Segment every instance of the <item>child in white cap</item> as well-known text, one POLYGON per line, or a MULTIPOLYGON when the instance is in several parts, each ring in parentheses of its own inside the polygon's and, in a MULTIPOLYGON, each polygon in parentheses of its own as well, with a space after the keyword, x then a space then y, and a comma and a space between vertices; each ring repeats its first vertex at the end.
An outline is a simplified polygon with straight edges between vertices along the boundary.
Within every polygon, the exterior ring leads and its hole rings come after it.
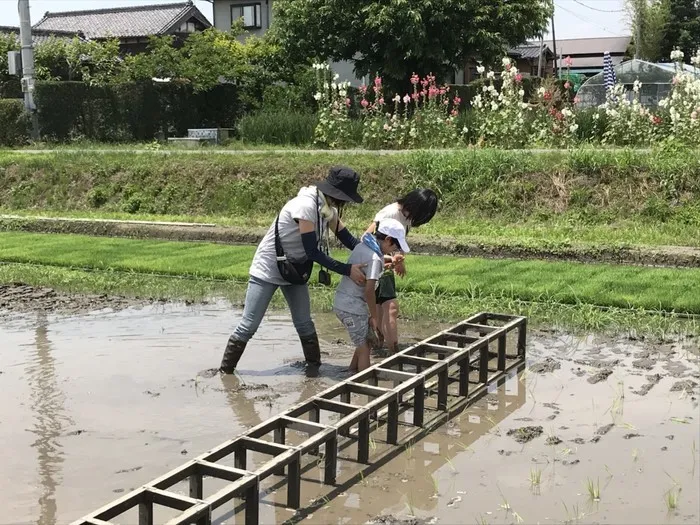
POLYGON ((407 254, 410 250, 406 240, 406 231, 403 225, 395 219, 385 219, 380 222, 374 234, 366 233, 352 252, 347 264, 364 266, 366 281, 364 285, 358 285, 345 275, 342 279, 336 291, 333 308, 336 314, 347 330, 356 349, 350 365, 350 371, 361 371, 370 366, 370 351, 368 340, 369 329, 377 330, 377 310, 375 290, 377 283, 384 269, 384 255, 390 255, 398 250, 407 254))

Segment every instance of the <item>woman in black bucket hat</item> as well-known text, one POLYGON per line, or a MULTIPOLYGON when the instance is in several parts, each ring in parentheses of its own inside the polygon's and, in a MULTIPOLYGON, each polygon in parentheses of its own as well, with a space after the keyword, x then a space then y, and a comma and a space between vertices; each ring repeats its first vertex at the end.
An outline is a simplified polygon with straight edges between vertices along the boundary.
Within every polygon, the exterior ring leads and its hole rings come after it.
MULTIPOLYGON (((341 211, 347 203, 360 203, 364 200, 358 193, 360 176, 351 168, 339 166, 331 168, 326 179, 315 184, 301 189, 297 195, 286 203, 258 246, 249 271, 250 276, 242 319, 228 341, 220 367, 221 372, 227 374, 233 373, 249 341, 257 330, 276 290, 280 288, 290 309, 293 322, 299 336, 307 366, 318 367, 321 363, 319 342, 311 315, 308 285, 314 262, 336 273, 347 276, 360 285, 366 280, 362 265, 350 265, 332 259, 323 248, 322 242, 326 234, 331 230, 343 245, 352 250, 358 242, 340 220, 341 211)), ((320 280, 328 279, 327 274, 320 272, 320 280)))

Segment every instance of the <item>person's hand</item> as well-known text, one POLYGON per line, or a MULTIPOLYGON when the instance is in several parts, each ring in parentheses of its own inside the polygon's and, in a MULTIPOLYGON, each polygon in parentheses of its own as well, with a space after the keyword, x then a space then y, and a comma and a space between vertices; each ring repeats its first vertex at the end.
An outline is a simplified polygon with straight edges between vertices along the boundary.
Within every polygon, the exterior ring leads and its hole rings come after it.
POLYGON ((349 276, 355 284, 359 285, 363 285, 365 283, 366 279, 363 269, 368 265, 365 264, 352 264, 351 271, 349 276))
POLYGON ((394 270, 399 277, 404 277, 406 274, 405 264, 404 261, 405 259, 403 254, 397 254, 392 258, 392 262, 394 270))
POLYGON ((377 335, 379 334, 379 330, 378 325, 376 318, 372 316, 369 320, 369 325, 372 331, 377 335))

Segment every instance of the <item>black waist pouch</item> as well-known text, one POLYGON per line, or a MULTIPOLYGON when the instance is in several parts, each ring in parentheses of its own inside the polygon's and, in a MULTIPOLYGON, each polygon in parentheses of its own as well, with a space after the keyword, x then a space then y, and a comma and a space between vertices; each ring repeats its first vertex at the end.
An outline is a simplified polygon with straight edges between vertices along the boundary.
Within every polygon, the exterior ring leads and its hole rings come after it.
POLYGON ((299 285, 307 283, 311 275, 313 268, 313 261, 306 258, 302 261, 293 261, 289 260, 284 252, 279 234, 279 215, 275 223, 275 238, 276 260, 278 269, 283 279, 291 284, 299 285))

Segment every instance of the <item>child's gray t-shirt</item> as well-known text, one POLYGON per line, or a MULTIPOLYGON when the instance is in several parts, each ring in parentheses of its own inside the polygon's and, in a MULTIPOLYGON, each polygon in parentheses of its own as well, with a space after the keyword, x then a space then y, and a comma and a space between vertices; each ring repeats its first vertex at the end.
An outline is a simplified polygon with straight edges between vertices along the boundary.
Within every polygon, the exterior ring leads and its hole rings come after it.
MULTIPOLYGON (((347 276, 343 276, 336 291, 334 302, 334 309, 344 312, 362 315, 369 315, 367 306, 364 295, 365 285, 358 285, 353 282, 351 278, 347 276)), ((378 280, 383 271, 383 259, 365 244, 359 243, 353 250, 348 260, 348 264, 366 264, 364 271, 367 280, 378 280)))

